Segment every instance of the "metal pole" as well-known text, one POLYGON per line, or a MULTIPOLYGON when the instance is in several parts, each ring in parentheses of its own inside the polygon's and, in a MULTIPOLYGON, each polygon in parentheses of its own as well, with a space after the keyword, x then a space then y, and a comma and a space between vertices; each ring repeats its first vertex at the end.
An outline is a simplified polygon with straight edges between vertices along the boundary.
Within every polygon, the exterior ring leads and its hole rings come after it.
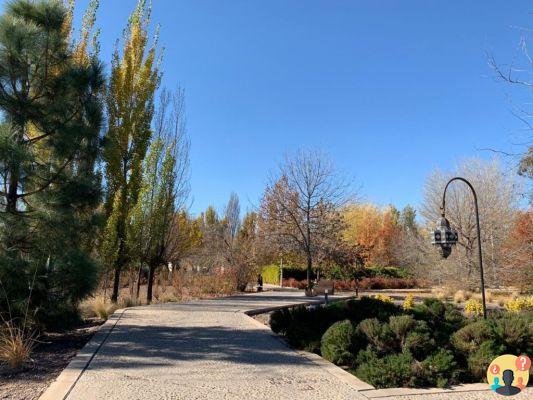
POLYGON ((486 301, 485 293, 484 276, 482 256, 481 238, 481 234, 479 218, 479 213, 478 206, 477 195, 473 187, 470 182, 465 179, 461 177, 455 177, 450 179, 446 185, 444 190, 441 209, 442 209, 442 216, 445 217, 445 198, 447 189, 452 181, 459 180, 467 184, 473 193, 475 210, 477 231, 478 251, 479 260, 481 291, 482 297, 483 316, 485 320, 487 318, 486 301))
POLYGON ((283 260, 281 257, 280 262, 280 287, 283 287, 283 260))

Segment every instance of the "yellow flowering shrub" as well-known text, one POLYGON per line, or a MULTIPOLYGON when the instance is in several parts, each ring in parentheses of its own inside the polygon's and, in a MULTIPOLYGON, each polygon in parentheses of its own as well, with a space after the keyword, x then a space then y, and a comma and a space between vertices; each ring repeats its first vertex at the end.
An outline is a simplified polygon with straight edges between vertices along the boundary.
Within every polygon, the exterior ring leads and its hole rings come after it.
POLYGON ((482 305, 480 301, 476 299, 470 299, 466 301, 464 311, 467 315, 472 316, 472 315, 479 316, 483 315, 483 309, 482 305))
POLYGON ((386 303, 393 303, 393 299, 389 296, 380 294, 376 294, 375 296, 372 296, 376 299, 386 303))
POLYGON ((533 296, 522 296, 524 297, 519 297, 513 300, 506 302, 504 306, 507 311, 513 312, 528 311, 533 310, 533 296))
POLYGON ((402 308, 405 310, 409 310, 413 308, 414 304, 414 298, 412 294, 408 294, 405 299, 403 303, 402 308))

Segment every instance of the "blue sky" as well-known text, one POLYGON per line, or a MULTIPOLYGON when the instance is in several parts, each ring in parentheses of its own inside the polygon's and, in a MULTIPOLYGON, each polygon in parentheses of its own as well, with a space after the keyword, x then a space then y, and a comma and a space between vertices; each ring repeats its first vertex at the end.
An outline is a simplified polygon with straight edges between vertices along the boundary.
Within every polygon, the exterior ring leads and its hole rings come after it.
MULTIPOLYGON (((522 103, 521 95, 495 79, 495 75, 488 65, 487 53, 492 53, 504 64, 516 55, 522 28, 533 28, 533 3, 525 1, 368 1, 254 0, 239 1, 201 0, 153 0, 153 22, 161 24, 160 43, 165 47, 163 84, 170 88, 180 84, 186 91, 188 129, 191 140, 192 211, 197 213, 211 204, 220 209, 234 190, 239 195, 244 210, 256 204, 273 169, 284 153, 295 152, 298 148, 321 149, 328 152, 340 169, 355 178, 363 199, 383 205, 391 203, 399 207, 420 202, 425 178, 436 167, 447 169, 462 159, 473 156, 492 157, 490 153, 478 150, 487 147, 515 152, 512 143, 520 139, 522 126, 512 114, 513 103, 522 103)), ((102 57, 108 67, 115 40, 119 37, 136 0, 101 0, 97 23, 102 29, 101 41, 102 57)), ((78 0, 76 24, 88 1, 78 0)))

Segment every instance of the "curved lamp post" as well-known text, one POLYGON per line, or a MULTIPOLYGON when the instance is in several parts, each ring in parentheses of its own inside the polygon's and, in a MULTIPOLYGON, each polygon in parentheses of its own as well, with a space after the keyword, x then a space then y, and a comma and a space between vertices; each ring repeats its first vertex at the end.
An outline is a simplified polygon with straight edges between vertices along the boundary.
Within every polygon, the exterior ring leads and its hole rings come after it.
POLYGON ((477 235, 479 262, 481 284, 483 315, 485 319, 487 318, 485 292, 483 267, 482 258, 481 237, 478 206, 477 195, 472 185, 465 179, 461 177, 454 177, 448 181, 445 187, 442 200, 441 211, 441 218, 438 219, 435 230, 431 234, 431 240, 433 245, 440 246, 441 257, 446 258, 451 254, 452 248, 458 241, 458 235, 456 230, 451 227, 449 222, 445 216, 445 199, 448 186, 454 181, 458 180, 466 183, 473 193, 477 228, 477 235))

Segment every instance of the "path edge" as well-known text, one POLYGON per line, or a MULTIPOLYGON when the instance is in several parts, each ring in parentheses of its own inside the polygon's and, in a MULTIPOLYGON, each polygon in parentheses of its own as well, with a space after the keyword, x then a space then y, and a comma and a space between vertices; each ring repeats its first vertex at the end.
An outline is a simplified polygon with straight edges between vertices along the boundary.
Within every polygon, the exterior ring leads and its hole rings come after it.
POLYGON ((67 366, 39 397, 39 400, 62 400, 66 398, 79 379, 117 324, 127 309, 118 309, 110 316, 105 323, 100 326, 89 341, 85 345, 74 357, 67 366))

